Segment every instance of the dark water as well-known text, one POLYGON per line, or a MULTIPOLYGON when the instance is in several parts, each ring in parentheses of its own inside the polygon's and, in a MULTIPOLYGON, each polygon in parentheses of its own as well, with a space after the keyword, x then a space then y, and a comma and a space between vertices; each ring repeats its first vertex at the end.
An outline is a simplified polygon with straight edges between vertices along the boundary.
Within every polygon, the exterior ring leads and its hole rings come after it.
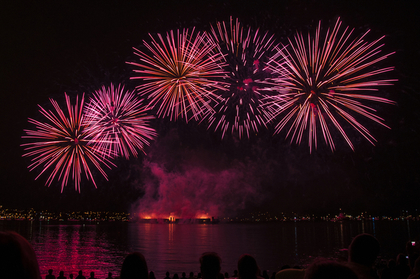
POLYGON ((375 235, 381 243, 382 249, 381 256, 388 258, 393 257, 404 250, 406 242, 417 237, 420 231, 420 222, 408 221, 355 221, 333 222, 314 222, 306 221, 273 223, 233 224, 160 224, 118 223, 54 224, 20 221, 0 221, 0 230, 15 230, 27 238, 32 244, 37 254, 42 276, 46 275, 49 268, 53 269, 56 276, 61 269, 68 276, 69 272, 76 275, 81 268, 86 276, 93 270, 97 278, 105 278, 108 272, 117 275, 124 258, 129 252, 138 251, 145 255, 150 270, 154 271, 158 279, 162 279, 167 270, 172 274, 192 271, 196 274, 199 270, 198 258, 205 251, 217 251, 222 259, 222 271, 231 274, 236 267, 239 256, 244 253, 251 254, 256 258, 261 270, 278 271, 283 264, 304 266, 317 256, 338 257, 345 253, 339 249, 347 248, 354 235, 365 232, 375 235))

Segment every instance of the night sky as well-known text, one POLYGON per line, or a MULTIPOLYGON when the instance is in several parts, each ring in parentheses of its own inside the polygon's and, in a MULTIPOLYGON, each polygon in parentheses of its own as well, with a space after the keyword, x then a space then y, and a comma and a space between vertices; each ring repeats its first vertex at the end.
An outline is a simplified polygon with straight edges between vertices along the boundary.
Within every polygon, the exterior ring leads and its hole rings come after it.
POLYGON ((103 1, 3 1, 0 5, 0 61, 1 119, 0 205, 11 208, 28 208, 56 210, 155 210, 170 211, 180 207, 189 212, 201 211, 221 215, 238 214, 244 211, 261 210, 322 214, 337 213, 339 208, 354 215, 364 211, 374 214, 398 214, 404 209, 414 213, 419 203, 420 193, 420 70, 420 20, 418 8, 409 1, 335 1, 274 1, 103 1), (65 92, 74 98, 83 93, 88 94, 110 83, 123 83, 129 88, 134 89, 136 82, 129 79, 133 70, 125 63, 136 59, 132 48, 140 46, 143 40, 149 40, 148 33, 165 33, 173 29, 195 27, 199 30, 208 31, 211 23, 228 20, 231 15, 243 23, 274 34, 279 42, 285 43, 297 30, 306 33, 315 29, 320 19, 325 26, 330 26, 339 17, 359 35, 371 28, 367 39, 373 40, 385 35, 383 52, 397 52, 380 65, 396 67, 390 76, 399 80, 394 85, 381 88, 383 96, 397 102, 395 106, 383 104, 377 106, 378 113, 392 130, 370 122, 365 123, 378 141, 374 147, 359 135, 350 133, 355 146, 354 152, 341 139, 334 154, 321 140, 317 150, 310 154, 307 144, 295 145, 285 139, 285 133, 273 136, 271 130, 262 130, 259 134, 240 140, 231 136, 221 139, 220 135, 192 121, 187 124, 182 119, 174 122, 164 119, 156 119, 151 123, 160 135, 145 149, 146 155, 128 160, 122 159, 115 161, 117 167, 108 172, 109 182, 96 174, 97 190, 90 181, 83 180, 80 195, 70 183, 61 194, 60 183, 55 183, 49 188, 44 185, 45 177, 34 180, 38 172, 27 170, 28 159, 22 157, 23 130, 34 127, 28 123, 28 117, 39 119, 38 105, 49 107, 49 98, 56 99, 62 106, 65 92))

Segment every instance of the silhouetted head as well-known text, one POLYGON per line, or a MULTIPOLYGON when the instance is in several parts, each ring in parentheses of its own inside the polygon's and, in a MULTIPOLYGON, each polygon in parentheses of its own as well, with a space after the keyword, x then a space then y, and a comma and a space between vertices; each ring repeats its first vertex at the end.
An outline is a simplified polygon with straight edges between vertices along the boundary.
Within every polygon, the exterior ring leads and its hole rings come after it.
POLYGON ((39 265, 34 251, 30 243, 22 236, 15 232, 0 232, 0 274, 2 278, 27 279, 40 279, 39 265))
POLYGON ((78 274, 81 275, 83 274, 83 271, 81 270, 79 270, 78 274))
POLYGON ((59 276, 64 276, 64 271, 60 271, 59 274, 59 276))
POLYGON ((141 253, 136 252, 128 255, 126 257, 123 263, 121 270, 120 278, 123 279, 130 279, 134 278, 139 279, 148 279, 148 269, 146 261, 144 257, 141 253))
POLYGON ((53 271, 53 269, 49 269, 48 272, 49 275, 52 275, 53 271))
POLYGON ((412 274, 419 274, 420 272, 420 257, 419 257, 415 260, 412 272, 412 274))
POLYGON ((349 256, 349 261, 370 267, 373 265, 378 255, 380 250, 380 246, 378 240, 369 234, 360 234, 355 237, 351 243, 348 250, 349 256))
POLYGON ((256 279, 259 273, 259 268, 255 259, 255 258, 250 255, 246 254, 244 254, 239 258, 238 263, 238 272, 239 278, 244 279, 256 279))
POLYGON ((221 260, 217 253, 213 252, 205 252, 207 253, 203 253, 199 260, 200 262, 200 267, 201 275, 203 279, 213 279, 217 278, 220 272, 221 268, 221 260))
POLYGON ((357 275, 352 269, 345 265, 332 260, 322 259, 316 259, 305 271, 304 279, 358 279, 357 275))

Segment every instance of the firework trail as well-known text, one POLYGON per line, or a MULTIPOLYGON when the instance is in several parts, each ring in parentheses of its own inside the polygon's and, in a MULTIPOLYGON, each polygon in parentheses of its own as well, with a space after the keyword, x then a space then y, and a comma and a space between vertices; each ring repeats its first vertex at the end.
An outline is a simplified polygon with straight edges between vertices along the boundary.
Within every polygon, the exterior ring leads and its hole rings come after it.
POLYGON ((274 73, 269 71, 266 66, 267 59, 275 49, 276 44, 273 36, 269 36, 267 32, 262 34, 258 29, 255 31, 250 28, 244 28, 237 18, 235 22, 230 17, 230 23, 218 22, 216 27, 211 26, 211 37, 218 44, 215 50, 223 55, 225 64, 225 68, 227 73, 224 78, 229 86, 226 90, 219 90, 218 93, 222 100, 214 106, 215 113, 207 115, 209 127, 213 127, 215 131, 220 129, 223 138, 227 132, 236 133, 240 138, 245 134, 249 137, 251 132, 257 133, 260 126, 266 126, 266 122, 271 118, 270 112, 261 106, 267 95, 271 95, 278 90, 278 86, 271 80, 274 73))
POLYGON ((42 169, 40 173, 36 178, 37 180, 44 172, 51 171, 45 185, 50 186, 55 178, 61 181, 61 191, 67 186, 70 175, 74 183, 75 189, 80 192, 80 184, 83 171, 89 181, 90 178, 96 187, 96 184, 90 167, 94 166, 107 180, 107 176, 102 166, 103 165, 109 168, 112 164, 106 154, 100 149, 91 144, 93 134, 86 129, 84 118, 82 113, 84 102, 84 94, 79 105, 78 96, 75 105, 71 106, 70 97, 65 94, 68 115, 63 111, 55 100, 50 99, 56 113, 45 109, 39 105, 40 113, 47 119, 46 123, 29 118, 29 123, 34 124, 36 128, 35 130, 24 130, 26 134, 21 137, 31 140, 31 142, 22 144, 25 150, 24 157, 31 157, 31 163, 28 167, 31 171, 38 168, 42 169))
POLYGON ((135 92, 125 91, 123 84, 116 87, 112 84, 108 87, 103 86, 100 90, 95 91, 85 109, 86 121, 88 125, 87 131, 92 133, 94 137, 93 141, 99 150, 107 150, 109 156, 123 156, 128 159, 131 153, 136 158, 139 150, 144 151, 144 146, 149 145, 149 141, 153 139, 156 135, 156 130, 150 127, 149 121, 154 118, 146 113, 150 110, 143 106, 141 100, 137 99, 135 92))
POLYGON ((157 109, 157 117, 168 117, 172 120, 177 120, 180 116, 187 121, 192 118, 197 120, 213 108, 208 104, 218 98, 213 92, 218 89, 224 90, 224 84, 215 80, 225 74, 220 67, 222 57, 219 53, 211 54, 214 45, 207 35, 184 29, 167 32, 166 39, 159 33, 156 38, 149 34, 151 38, 151 43, 143 42, 145 47, 144 51, 134 48, 134 52, 139 58, 140 62, 126 62, 136 67, 133 71, 137 74, 131 79, 140 79, 141 83, 137 87, 140 94, 149 100, 149 106, 157 109))
POLYGON ((342 124, 347 122, 358 132, 372 144, 376 141, 367 128, 359 122, 358 117, 363 116, 386 127, 383 119, 376 115, 375 109, 369 106, 369 102, 375 102, 393 104, 395 102, 373 95, 378 86, 391 85, 396 79, 378 79, 378 75, 391 71, 394 67, 379 68, 375 65, 394 53, 381 54, 381 48, 384 44, 379 44, 383 37, 370 43, 363 40, 369 31, 365 33, 359 38, 351 39, 353 32, 347 27, 344 31, 340 32, 341 22, 339 18, 332 30, 328 29, 324 37, 321 33, 321 23, 320 21, 314 37, 308 34, 307 41, 301 33, 296 34, 293 40, 289 39, 289 47, 278 48, 278 52, 269 63, 270 69, 280 74, 276 81, 280 86, 286 88, 282 93, 274 97, 272 102, 266 103, 270 110, 276 111, 276 134, 284 129, 288 129, 286 137, 291 137, 291 141, 300 144, 304 133, 308 132, 308 142, 311 153, 313 147, 317 148, 317 135, 320 130, 327 145, 334 151, 335 145, 330 129, 334 127, 354 151, 354 147, 342 124))

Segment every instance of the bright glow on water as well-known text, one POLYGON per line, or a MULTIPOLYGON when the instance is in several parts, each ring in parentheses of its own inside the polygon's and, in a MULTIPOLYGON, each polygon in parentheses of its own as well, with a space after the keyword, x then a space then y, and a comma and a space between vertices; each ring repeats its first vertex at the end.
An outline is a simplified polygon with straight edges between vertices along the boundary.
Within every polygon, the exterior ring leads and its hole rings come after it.
POLYGON ((154 271, 157 279, 162 279, 167 270, 172 275, 177 272, 179 276, 183 272, 199 272, 199 257, 203 252, 212 251, 218 252, 222 259, 222 272, 228 272, 230 276, 236 268, 239 256, 247 252, 255 257, 262 271, 267 269, 270 274, 286 264, 304 266, 317 256, 332 257, 346 257, 342 249, 347 248, 353 236, 364 232, 374 234, 382 244, 382 256, 387 257, 394 257, 399 253, 404 251, 405 243, 413 236, 420 235, 420 222, 390 221, 381 221, 312 222, 295 222, 247 224, 166 224, 122 223, 117 222, 76 224, 49 224, 44 222, 8 221, 0 221, 0 230, 15 230, 27 238, 32 244, 37 254, 42 277, 47 274, 48 269, 52 268, 56 277, 61 269, 67 278, 70 272, 75 276, 81 269, 87 278, 92 270, 97 278, 105 278, 108 272, 112 272, 113 276, 117 276, 124 258, 129 252, 138 251, 145 255, 150 271, 154 271))

